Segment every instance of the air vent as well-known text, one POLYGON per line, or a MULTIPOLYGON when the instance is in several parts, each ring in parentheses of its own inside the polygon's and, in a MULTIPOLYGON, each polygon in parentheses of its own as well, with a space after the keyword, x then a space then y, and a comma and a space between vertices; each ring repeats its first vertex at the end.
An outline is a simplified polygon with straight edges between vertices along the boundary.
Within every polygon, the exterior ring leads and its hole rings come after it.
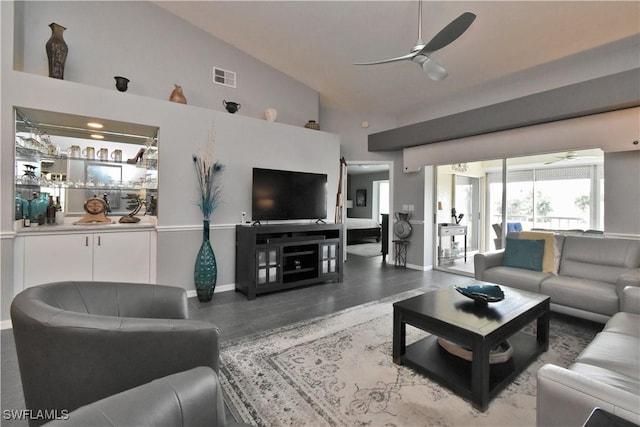
POLYGON ((236 73, 231 71, 225 70, 217 67, 213 67, 213 79, 214 83, 234 88, 236 87, 236 73))

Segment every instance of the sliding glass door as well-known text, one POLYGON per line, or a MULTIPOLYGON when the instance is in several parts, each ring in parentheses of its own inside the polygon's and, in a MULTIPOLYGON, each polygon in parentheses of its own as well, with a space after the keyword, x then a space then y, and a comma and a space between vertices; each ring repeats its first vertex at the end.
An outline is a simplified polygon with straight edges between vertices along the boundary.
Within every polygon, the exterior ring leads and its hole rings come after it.
POLYGON ((455 206, 458 212, 465 212, 466 219, 463 217, 464 221, 459 221, 467 227, 467 251, 475 251, 478 249, 480 224, 481 215, 480 210, 480 178, 467 176, 455 175, 455 206))
POLYGON ((603 232, 604 203, 603 154, 601 150, 584 150, 572 152, 438 166, 436 180, 436 211, 434 239, 434 266, 441 269, 473 275, 473 253, 503 249, 505 235, 510 231, 533 230, 551 230, 564 233, 603 232), (441 230, 451 225, 465 226, 468 255, 465 260, 460 258, 452 259, 440 256, 448 247, 441 230))

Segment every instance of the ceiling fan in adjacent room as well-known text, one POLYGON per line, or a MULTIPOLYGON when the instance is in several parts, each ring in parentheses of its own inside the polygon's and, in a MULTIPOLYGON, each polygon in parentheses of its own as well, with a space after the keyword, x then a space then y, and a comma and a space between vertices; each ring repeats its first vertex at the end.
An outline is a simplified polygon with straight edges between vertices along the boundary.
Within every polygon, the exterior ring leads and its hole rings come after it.
POLYGON ((463 34, 475 20, 476 15, 470 12, 465 12, 446 26, 426 44, 422 40, 422 0, 419 0, 419 18, 418 39, 415 45, 409 54, 394 58, 379 61, 363 63, 356 63, 353 65, 374 65, 405 60, 410 60, 420 65, 424 73, 433 80, 439 81, 447 77, 448 73, 444 67, 430 57, 431 53, 441 49, 453 42, 463 34))
POLYGON ((581 155, 575 151, 569 151, 564 154, 565 155, 560 156, 556 156, 556 160, 554 160, 548 161, 544 163, 545 165, 552 164, 559 162, 572 161, 579 159, 598 159, 601 157, 595 156, 589 156, 581 155))

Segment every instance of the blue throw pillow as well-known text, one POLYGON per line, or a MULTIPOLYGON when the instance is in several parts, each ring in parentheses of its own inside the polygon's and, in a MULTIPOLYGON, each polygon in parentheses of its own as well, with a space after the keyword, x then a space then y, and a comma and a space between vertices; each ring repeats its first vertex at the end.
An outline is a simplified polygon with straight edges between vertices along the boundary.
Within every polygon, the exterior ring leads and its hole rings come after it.
POLYGON ((507 237, 505 250, 503 256, 503 261, 502 265, 512 267, 532 270, 537 271, 542 271, 543 260, 545 240, 535 240, 511 238, 507 237))
POLYGON ((518 232, 523 231, 522 224, 519 222, 508 222, 507 225, 507 232, 518 232))

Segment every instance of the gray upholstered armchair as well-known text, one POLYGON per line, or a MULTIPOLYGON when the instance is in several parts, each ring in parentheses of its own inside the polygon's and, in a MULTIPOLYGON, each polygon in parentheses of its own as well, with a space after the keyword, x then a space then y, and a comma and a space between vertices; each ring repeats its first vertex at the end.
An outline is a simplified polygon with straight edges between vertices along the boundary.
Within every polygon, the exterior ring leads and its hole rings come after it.
POLYGON ((48 423, 45 427, 127 427, 131 426, 142 427, 204 427, 226 427, 245 425, 226 421, 222 391, 216 375, 211 368, 199 367, 187 371, 165 377, 106 398, 78 409, 68 414, 62 414, 60 419, 48 423))
MULTIPOLYGON (((99 282, 60 282, 29 288, 17 295, 11 304, 11 318, 26 406, 28 410, 70 411, 103 398, 166 376, 200 366, 207 366, 217 372, 219 355, 219 329, 211 323, 187 319, 188 313, 186 291, 181 288, 155 285, 99 282)), ((29 420, 32 426, 42 424, 44 420, 29 420)))

